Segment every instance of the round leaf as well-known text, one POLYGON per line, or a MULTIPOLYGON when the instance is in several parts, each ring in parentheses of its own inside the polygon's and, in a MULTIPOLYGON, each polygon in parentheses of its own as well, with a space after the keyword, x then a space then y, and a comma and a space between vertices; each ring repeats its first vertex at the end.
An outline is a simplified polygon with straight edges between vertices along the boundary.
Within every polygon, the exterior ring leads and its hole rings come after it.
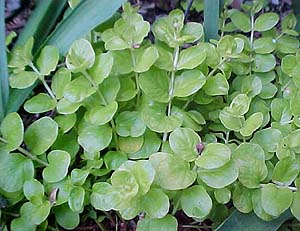
POLYGON ((229 185, 235 181, 237 179, 238 175, 238 169, 233 161, 230 161, 225 165, 219 168, 215 169, 208 170, 206 169, 199 169, 198 172, 198 176, 204 183, 213 188, 223 188, 229 185))
POLYGON ((107 169, 111 170, 115 170, 119 168, 122 164, 128 160, 128 159, 127 155, 121 152, 114 151, 110 151, 106 153, 104 157, 104 162, 107 169))
POLYGON ((136 96, 137 92, 136 86, 134 81, 130 78, 127 78, 123 77, 125 78, 120 78, 120 89, 117 96, 116 100, 121 102, 125 102, 131 100, 129 99, 133 99, 136 96))
POLYGON ((65 86, 64 91, 64 97, 69 101, 72 103, 77 103, 81 102, 89 96, 93 94, 95 91, 95 89, 91 86, 90 82, 85 78, 86 77, 80 76, 65 86))
POLYGON ((265 211, 267 213, 271 215, 276 217, 283 213, 286 210, 291 206, 293 199, 293 192, 287 188, 278 188, 273 184, 268 184, 262 188, 261 191, 262 191, 261 198, 262 207, 265 211))
POLYGON ((168 213, 169 209, 169 199, 167 195, 161 190, 159 189, 153 188, 144 196, 142 202, 142 206, 147 215, 147 217, 152 218, 163 218, 168 213))
POLYGON ((229 107, 225 107, 221 112, 220 111, 219 118, 222 123, 227 129, 232 130, 237 132, 241 129, 243 128, 245 121, 244 116, 236 114, 238 113, 233 110, 233 109, 229 107))
POLYGON ((155 174, 155 171, 151 164, 148 160, 141 160, 136 162, 130 161, 125 162, 119 169, 120 170, 124 170, 130 172, 135 178, 139 186, 139 194, 145 195, 143 194, 145 194, 149 191, 150 187, 153 182, 155 174))
POLYGON ((262 181, 266 178, 268 171, 267 167, 265 163, 265 157, 263 149, 259 145, 255 144, 246 143, 242 143, 235 151, 233 155, 235 162, 239 169, 239 174, 238 178, 243 185, 249 188, 259 188, 262 181))
POLYGON ((7 144, 4 144, 4 148, 9 151, 15 150, 16 149, 22 144, 23 140, 24 130, 24 126, 22 120, 19 115, 20 114, 18 114, 14 112, 9 114, 3 119, 3 120, 1 124, 0 129, 2 137, 6 140, 7 144))
POLYGON ((64 228, 69 230, 73 230, 74 229, 79 225, 80 221, 79 213, 75 212, 74 212, 69 208, 67 204, 65 204, 55 209, 55 218, 58 224, 64 228))
POLYGON ((172 231, 177 230, 178 226, 178 222, 177 222, 176 218, 170 215, 168 215, 163 218, 157 219, 145 219, 139 220, 139 221, 137 225, 137 230, 140 231, 172 231))
POLYGON ((37 73, 29 71, 22 71, 18 73, 10 75, 10 79, 9 77, 10 82, 10 86, 13 88, 24 89, 29 87, 32 86, 39 77, 39 76, 37 73))
POLYGON ((34 174, 34 168, 33 164, 31 160, 19 154, 11 154, 0 150, 0 188, 5 191, 8 192, 16 192, 21 190, 25 181, 33 178, 34 174))
POLYGON ((158 69, 150 69, 150 70, 146 72, 141 74, 139 80, 139 84, 144 93, 152 99, 158 101, 158 102, 167 103, 169 100, 169 78, 166 72, 158 69))
POLYGON ((182 194, 180 198, 181 206, 183 210, 188 216, 193 218, 202 219, 207 216, 210 212, 212 208, 212 201, 210 197, 203 186, 197 185, 196 185, 184 190, 183 190, 182 194))
POLYGON ((19 217, 21 218, 17 218, 13 220, 12 219, 11 226, 11 230, 18 231, 31 231, 36 229, 36 225, 32 224, 29 223, 28 220, 22 217, 23 218, 19 217))
POLYGON ((198 155, 197 146, 201 141, 200 137, 191 129, 187 128, 176 128, 170 135, 169 140, 170 146, 173 152, 181 158, 185 160, 190 162, 194 160, 198 155))
POLYGON ((128 154, 133 153, 134 153, 140 150, 142 146, 144 141, 144 137, 142 136, 138 137, 119 137, 119 147, 121 151, 128 154))
POLYGON ((113 64, 113 57, 111 53, 103 53, 95 57, 95 62, 91 69, 88 71, 95 83, 99 84, 103 82, 104 79, 108 77, 111 71, 113 64))
POLYGON ((217 143, 211 143, 207 145, 206 145, 200 156, 196 159, 195 164, 200 167, 206 169, 213 169, 218 168, 223 166, 230 161, 231 153, 231 149, 227 146, 225 144, 217 143))
POLYGON ((186 97, 195 93, 205 84, 206 80, 205 76, 204 75, 201 71, 197 70, 191 70, 183 72, 180 76, 179 76, 175 78, 174 92, 174 96, 181 97, 186 97))
POLYGON ((68 85, 71 81, 71 74, 69 70, 65 68, 62 68, 58 70, 52 78, 51 84, 51 88, 57 99, 61 99, 63 96, 64 90, 66 85, 68 85))
POLYGON ((218 203, 225 204, 229 202, 231 197, 231 192, 230 190, 226 188, 221 188, 223 189, 216 189, 214 192, 215 199, 216 199, 218 203))
POLYGON ((42 199, 44 196, 44 187, 38 180, 34 179, 29 179, 31 180, 26 181, 23 186, 23 191, 26 198, 31 201, 34 197, 37 197, 42 199))
POLYGON ((261 54, 268 54, 275 50, 276 46, 276 41, 275 39, 274 41, 272 37, 264 37, 262 38, 256 39, 253 44, 253 49, 256 53, 261 54))
POLYGON ((163 188, 170 190, 175 190, 187 188, 189 186, 194 182, 196 177, 194 172, 190 170, 189 163, 183 160, 179 159, 172 155, 165 153, 156 153, 150 156, 150 161, 154 168, 156 173, 155 177, 155 181, 163 188))
POLYGON ((291 209, 291 213, 298 219, 299 222, 300 218, 300 192, 298 191, 299 192, 294 192, 293 195, 293 202, 290 209, 291 209))
POLYGON ((263 113, 259 112, 252 114, 245 122, 244 126, 240 131, 241 135, 245 137, 247 136, 251 136, 253 132, 259 128, 262 125, 263 121, 263 113))
POLYGON ((198 66, 204 61, 206 57, 206 53, 205 50, 198 46, 193 46, 184 50, 180 53, 178 62, 177 66, 177 70, 188 69, 192 69, 198 66))
POLYGON ((51 206, 49 201, 44 201, 43 203, 39 205, 35 205, 30 202, 27 202, 23 204, 20 210, 21 216, 23 219, 27 220, 28 223, 33 225, 37 225, 41 224, 44 220, 46 220, 50 212, 51 206))
POLYGON ((291 53, 295 53, 295 52, 299 47, 299 41, 296 37, 287 35, 284 35, 278 39, 277 42, 277 50, 282 53, 287 54, 291 53))
POLYGON ((251 99, 245 94, 240 94, 235 97, 234 98, 231 103, 230 106, 233 110, 233 111, 238 113, 238 115, 244 115, 249 110, 250 102, 251 99))
POLYGON ((66 57, 66 65, 69 70, 75 73, 80 72, 92 67, 95 61, 95 53, 89 41, 88 41, 84 39, 79 39, 81 40, 77 40, 72 44, 66 57))
POLYGON ((53 71, 55 70, 59 60, 59 52, 57 48, 57 47, 50 45, 46 45, 42 50, 37 60, 37 67, 41 75, 48 75, 53 71))
POLYGON ((130 153, 129 156, 130 159, 138 159, 149 158, 150 155, 158 151, 161 145, 161 140, 156 134, 156 133, 150 131, 146 131, 144 137, 144 141, 143 145, 139 151, 134 153, 130 153))
POLYGON ((84 116, 85 120, 92 124, 97 125, 103 125, 111 121, 116 112, 118 108, 118 103, 115 101, 112 102, 105 106, 100 106, 94 107, 87 111, 84 116))
POLYGON ((243 213, 247 213, 251 212, 253 208, 252 203, 252 199, 251 190, 238 183, 235 187, 233 193, 232 197, 233 203, 236 209, 243 213))
POLYGON ((44 117, 32 123, 27 129, 25 133, 24 140, 25 143, 30 150, 33 154, 38 155, 42 154, 49 149, 56 139, 58 134, 58 126, 56 122, 49 117, 44 117))
POLYGON ((30 113, 41 113, 46 112, 52 110, 56 107, 56 100, 51 98, 48 94, 42 93, 41 93, 37 95, 25 102, 24 107, 25 110, 30 113))
POLYGON ((90 172, 88 171, 90 170, 80 169, 73 169, 71 173, 71 180, 72 184, 79 186, 84 184, 90 172))
POLYGON ((228 95, 229 85, 224 75, 219 73, 214 76, 209 77, 203 87, 203 89, 207 95, 215 96, 218 95, 228 95))
POLYGON ((295 180, 299 173, 299 168, 300 168, 299 164, 297 160, 291 157, 287 157, 278 161, 275 166, 273 173, 272 180, 274 182, 278 182, 282 183, 286 185, 289 185, 295 180))
POLYGON ((268 128, 266 129, 265 129, 255 132, 253 139, 252 138, 251 142, 259 144, 264 150, 266 152, 275 152, 279 143, 283 138, 281 133, 280 130, 273 128, 268 128))
POLYGON ((77 117, 75 113, 73 114, 64 115, 60 115, 56 117, 55 116, 55 121, 56 121, 60 129, 63 133, 66 133, 71 130, 74 126, 76 122, 77 117))
POLYGON ((124 201, 128 201, 138 194, 139 187, 138 183, 132 173, 122 170, 118 170, 113 173, 111 177, 111 181, 113 189, 120 194, 123 200, 124 201))
POLYGON ((107 147, 110 143, 112 139, 112 128, 107 125, 93 126, 95 125, 88 125, 79 130, 78 142, 84 149, 85 150, 90 153, 94 153, 102 150, 107 147))
POLYGON ((258 72, 268 72, 275 68, 276 64, 276 60, 274 55, 272 54, 256 54, 254 57, 254 64, 253 71, 258 72))
POLYGON ((74 187, 71 192, 68 200, 68 204, 71 210, 75 212, 78 212, 82 210, 83 206, 84 199, 85 195, 85 190, 81 187, 74 187))
POLYGON ((238 10, 234 10, 230 16, 230 18, 234 25, 239 29, 244 32, 249 32, 251 29, 250 17, 248 16, 244 13, 238 10))
POLYGON ((256 31, 260 31, 260 32, 269 30, 273 28, 278 22, 279 21, 279 17, 278 14, 274 13, 263 13, 265 14, 261 14, 255 21, 254 26, 254 30, 256 31))
POLYGON ((148 71, 150 68, 158 58, 159 56, 158 52, 156 48, 152 46, 145 49, 141 55, 137 57, 136 64, 134 68, 134 71, 138 73, 140 73, 148 71))
POLYGON ((144 134, 146 129, 146 125, 145 125, 140 116, 140 113, 135 111, 130 112, 128 111, 123 111, 117 116, 116 121, 116 131, 120 136, 125 137, 129 136, 134 137, 138 137, 144 134))
POLYGON ((46 167, 43 171, 43 178, 48 182, 57 182, 61 180, 66 176, 68 172, 68 168, 70 164, 71 159, 69 154, 65 151, 58 150, 54 150, 49 153, 47 157, 48 158, 49 166, 46 167))

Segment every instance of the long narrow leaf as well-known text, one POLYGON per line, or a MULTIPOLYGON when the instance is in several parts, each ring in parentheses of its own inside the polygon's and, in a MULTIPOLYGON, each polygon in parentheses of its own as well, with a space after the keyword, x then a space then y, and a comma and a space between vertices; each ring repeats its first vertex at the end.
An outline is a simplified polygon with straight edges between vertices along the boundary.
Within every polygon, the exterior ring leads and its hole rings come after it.
MULTIPOLYGON (((50 30, 54 27, 56 23, 58 18, 62 13, 65 6, 66 6, 67 0, 40 0, 35 4, 37 5, 34 11, 25 26, 25 27, 19 36, 16 44, 24 44, 32 35, 35 39, 33 55, 37 49, 49 34, 50 30)), ((11 89, 8 103, 6 109, 7 113, 17 111, 26 99, 35 86, 22 90, 16 89, 11 89)))
POLYGON ((33 52, 38 48, 39 48, 42 43, 52 30, 56 23, 58 18, 61 14, 66 5, 67 0, 39 0, 35 9, 26 24, 22 32, 18 37, 17 44, 24 44, 32 35, 35 40, 33 52))
POLYGON ((299 0, 292 0, 292 8, 297 19, 297 22, 296 29, 299 33, 300 31, 300 4, 299 0))
POLYGON ((83 36, 92 29, 101 23, 109 19, 119 8, 126 0, 89 0, 87 1, 81 1, 77 7, 76 7, 50 36, 46 43, 47 44, 54 45, 59 48, 60 54, 63 55, 66 53, 73 41, 83 36))
MULTIPOLYGON (((83 1, 58 25, 54 31, 49 37, 48 39, 40 48, 47 44, 51 44, 56 46, 59 48, 60 54, 65 54, 68 49, 73 41, 85 35, 89 31, 95 27, 111 17, 114 13, 122 4, 125 0, 90 0, 86 1, 83 1)), ((34 87, 33 87, 22 90, 13 89, 11 92, 10 99, 7 110, 10 112, 13 111, 17 111, 24 102, 34 87)))
POLYGON ((218 39, 218 30, 219 24, 218 26, 219 16, 220 4, 220 0, 205 0, 204 3, 204 27, 205 41, 209 41, 211 39, 218 39))
POLYGON ((271 231, 276 231, 282 224, 285 221, 292 217, 291 212, 287 211, 281 215, 281 216, 274 220, 268 222, 264 221, 259 218, 253 213, 245 214, 241 213, 236 210, 218 227, 215 231, 252 231, 256 230, 271 231))
POLYGON ((9 93, 8 73, 7 66, 7 57, 6 53, 5 36, 5 8, 4 1, 0 1, 0 52, 0 123, 1 121, 5 115, 5 108, 8 101, 9 93))

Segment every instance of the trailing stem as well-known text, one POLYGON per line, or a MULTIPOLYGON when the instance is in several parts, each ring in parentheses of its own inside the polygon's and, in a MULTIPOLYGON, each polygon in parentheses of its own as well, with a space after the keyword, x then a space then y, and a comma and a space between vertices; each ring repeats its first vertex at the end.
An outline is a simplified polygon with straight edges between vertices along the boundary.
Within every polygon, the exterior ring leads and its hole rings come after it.
MULTIPOLYGON (((175 74, 177 70, 177 66, 179 57, 179 46, 177 46, 174 51, 173 58, 173 67, 171 73, 170 79, 169 92, 169 100, 167 108, 167 116, 170 116, 171 114, 172 102, 174 90, 175 78, 175 74)), ((168 134, 166 131, 163 136, 163 141, 164 143, 167 139, 168 134)))
MULTIPOLYGON (((254 34, 254 15, 252 11, 251 12, 251 17, 250 15, 251 20, 250 18, 251 22, 251 26, 250 41, 250 46, 251 50, 250 53, 250 57, 252 60, 253 54, 253 50, 254 34)), ((250 75, 252 75, 252 66, 253 62, 251 62, 250 65, 250 75)))
MULTIPOLYGON (((90 83, 96 91, 99 96, 103 102, 106 107, 108 104, 108 103, 104 96, 100 90, 98 86, 93 80, 91 76, 85 71, 82 71, 82 73, 90 83)), ((116 126, 113 119, 110 122, 113 131, 113 135, 114 141, 116 145, 116 149, 119 150, 118 139, 116 131, 116 126)))
MULTIPOLYGON (((17 150, 26 156, 34 161, 35 161, 44 166, 48 166, 50 165, 46 162, 38 158, 34 155, 25 149, 21 147, 18 147, 17 150)), ((7 143, 7 141, 1 137, 0 138, 0 142, 7 143)))
POLYGON ((32 69, 33 71, 39 75, 39 80, 41 81, 45 88, 48 93, 52 99, 56 99, 55 95, 54 94, 49 86, 45 80, 43 74, 42 76, 36 67, 35 67, 33 63, 30 63, 29 65, 32 69))
MULTIPOLYGON (((136 105, 136 109, 139 105, 140 99, 140 89, 138 80, 139 74, 135 72, 135 81, 137 89, 137 96, 136 105)), ((134 50, 130 49, 130 52, 133 66, 137 65, 136 64, 136 62, 133 51, 134 50)))

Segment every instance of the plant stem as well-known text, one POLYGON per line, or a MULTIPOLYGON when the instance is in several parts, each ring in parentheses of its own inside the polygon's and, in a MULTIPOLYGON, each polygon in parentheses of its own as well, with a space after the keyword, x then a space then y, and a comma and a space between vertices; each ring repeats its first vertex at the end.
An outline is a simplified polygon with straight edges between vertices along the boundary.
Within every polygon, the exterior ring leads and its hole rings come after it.
POLYGON ((1 213, 9 216, 16 217, 20 217, 20 214, 9 212, 3 211, 2 209, 1 213))
MULTIPOLYGON (((167 108, 167 116, 170 116, 171 114, 172 102, 174 90, 175 78, 175 74, 177 70, 177 66, 179 57, 179 46, 177 46, 174 51, 173 58, 173 68, 171 72, 170 82, 169 91, 169 100, 167 108)), ((163 136, 163 142, 165 142, 167 140, 168 134, 166 131, 163 136)))
MULTIPOLYGON (((139 74, 135 72, 135 79, 137 90, 137 96, 136 105, 136 109, 139 105, 140 99, 140 89, 138 80, 139 78, 139 74)), ((130 48, 130 52, 133 66, 135 67, 136 65, 136 61, 134 56, 132 48, 131 50, 130 48)))
MULTIPOLYGON (((50 165, 46 162, 42 160, 41 160, 31 153, 25 149, 21 147, 18 147, 17 150, 29 158, 39 163, 44 166, 48 166, 50 165)), ((7 141, 1 137, 0 138, 0 142, 7 143, 7 141)))
MULTIPOLYGON (((251 52, 253 50, 253 46, 254 34, 254 15, 252 11, 251 12, 251 17, 250 15, 251 19, 251 29, 250 38, 250 42, 251 52)), ((252 52, 251 53, 252 55, 252 52)))
POLYGON ((94 220, 97 225, 100 229, 102 231, 106 231, 105 227, 102 225, 104 224, 102 224, 95 219, 96 220, 94 220))
POLYGON ((180 202, 180 200, 177 200, 175 204, 174 205, 172 212, 172 215, 175 215, 179 206, 180 202))
POLYGON ((32 62, 28 65, 32 68, 33 71, 39 75, 39 80, 41 81, 49 95, 50 95, 51 98, 56 99, 56 98, 53 92, 45 80, 43 75, 41 75, 37 68, 36 68, 32 62))
MULTIPOLYGON (((98 86, 94 81, 91 76, 86 72, 88 71, 82 71, 82 73, 90 83, 96 91, 99 96, 103 102, 106 107, 109 104, 102 93, 98 86)), ((116 126, 113 119, 110 122, 113 132, 113 136, 117 151, 119 151, 118 138, 116 131, 116 126)))
POLYGON ((212 69, 212 71, 208 74, 207 78, 208 78, 214 75, 214 73, 228 60, 225 58, 223 59, 222 59, 218 65, 212 69))

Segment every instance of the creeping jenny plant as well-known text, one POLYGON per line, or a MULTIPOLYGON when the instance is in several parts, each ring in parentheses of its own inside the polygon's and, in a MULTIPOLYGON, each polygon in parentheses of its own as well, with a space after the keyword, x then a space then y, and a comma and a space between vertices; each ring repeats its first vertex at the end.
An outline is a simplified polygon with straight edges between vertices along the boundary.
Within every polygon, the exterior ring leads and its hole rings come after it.
POLYGON ((280 32, 274 28, 280 20, 276 13, 257 14, 262 10, 263 1, 253 1, 252 5, 243 5, 243 11, 225 10, 222 15, 220 41, 203 42, 203 28, 200 23, 192 22, 184 23, 184 13, 179 10, 172 11, 168 16, 157 19, 152 27, 128 4, 124 5, 122 15, 111 28, 101 31, 93 31, 91 39, 79 39, 73 43, 64 59, 60 63, 57 49, 53 46, 44 47, 37 58, 32 58, 31 51, 34 42, 31 38, 24 46, 15 48, 10 54, 9 66, 11 87, 20 89, 29 87, 37 81, 41 82, 45 90, 25 101, 24 110, 37 115, 37 119, 25 128, 19 113, 10 113, 3 121, 0 128, 0 190, 3 200, 2 219, 9 221, 11 230, 47 230, 49 215, 64 229, 74 229, 80 222, 80 213, 96 221, 101 211, 116 210, 122 219, 130 220, 142 214, 137 227, 138 231, 177 230, 178 223, 174 215, 179 209, 198 222, 208 218, 217 223, 223 221, 228 213, 227 203, 231 201, 236 209, 244 213, 254 212, 260 218, 267 221, 273 220, 289 208, 296 218, 300 219, 299 169, 300 137, 299 79, 300 59, 298 34, 294 29, 296 21, 292 14, 283 19, 280 32), (154 43, 147 38, 150 31, 154 34, 154 43), (19 214, 17 218, 10 218, 11 212, 19 214))

